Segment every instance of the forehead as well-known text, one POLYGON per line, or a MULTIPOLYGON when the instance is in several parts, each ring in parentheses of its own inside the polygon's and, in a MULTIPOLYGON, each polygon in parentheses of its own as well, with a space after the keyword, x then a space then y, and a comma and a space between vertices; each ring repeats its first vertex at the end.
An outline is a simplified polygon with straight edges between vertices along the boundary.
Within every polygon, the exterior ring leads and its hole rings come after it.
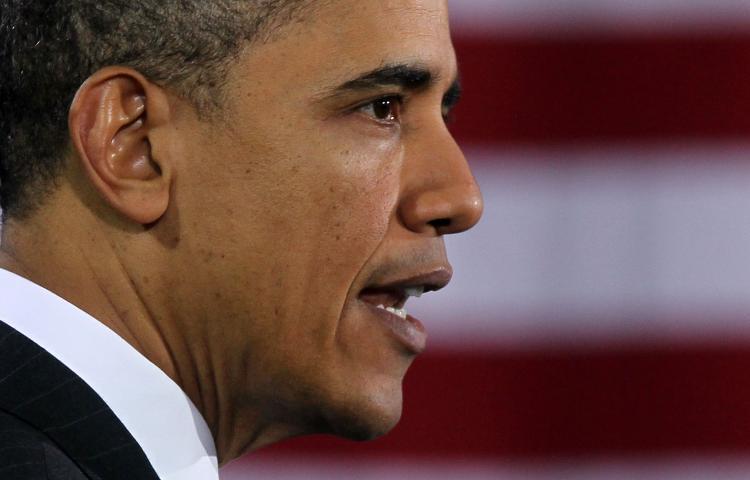
POLYGON ((455 56, 450 38, 447 3, 443 0, 328 0, 315 3, 300 21, 281 28, 269 43, 250 46, 239 62, 239 80, 263 81, 265 76, 278 86, 286 80, 296 81, 299 88, 313 79, 321 83, 337 83, 357 74, 389 64, 416 63, 425 66, 443 78, 455 77, 455 56))
POLYGON ((360 0, 334 0, 320 4, 320 8, 308 18, 319 30, 369 42, 370 35, 377 35, 380 40, 392 39, 396 41, 401 41, 422 36, 439 37, 446 33, 448 27, 447 4, 445 0, 382 0, 378 1, 360 0))

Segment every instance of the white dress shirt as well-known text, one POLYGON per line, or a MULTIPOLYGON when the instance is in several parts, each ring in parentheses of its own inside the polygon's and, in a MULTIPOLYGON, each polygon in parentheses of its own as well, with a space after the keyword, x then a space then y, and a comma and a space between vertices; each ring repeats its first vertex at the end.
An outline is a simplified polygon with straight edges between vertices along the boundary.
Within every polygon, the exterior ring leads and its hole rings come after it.
POLYGON ((177 384, 118 335, 91 316, 48 290, 6 270, 0 269, 0 319, 49 352, 84 380, 107 404, 139 444, 161 480, 218 480, 218 465, 213 438, 202 416, 177 384))

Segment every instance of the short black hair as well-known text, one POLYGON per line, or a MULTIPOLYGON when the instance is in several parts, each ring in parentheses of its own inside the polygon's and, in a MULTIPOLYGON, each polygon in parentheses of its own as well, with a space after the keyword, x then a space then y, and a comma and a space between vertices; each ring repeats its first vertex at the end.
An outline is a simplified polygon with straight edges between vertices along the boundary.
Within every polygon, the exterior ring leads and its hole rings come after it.
POLYGON ((131 66, 153 82, 172 89, 195 106, 199 113, 219 108, 220 92, 230 62, 248 42, 267 40, 275 28, 292 20, 310 0, 0 0, 0 205, 4 218, 23 218, 33 211, 53 187, 64 166, 65 150, 69 144, 67 117, 72 100, 80 85, 93 73, 107 65, 131 66))

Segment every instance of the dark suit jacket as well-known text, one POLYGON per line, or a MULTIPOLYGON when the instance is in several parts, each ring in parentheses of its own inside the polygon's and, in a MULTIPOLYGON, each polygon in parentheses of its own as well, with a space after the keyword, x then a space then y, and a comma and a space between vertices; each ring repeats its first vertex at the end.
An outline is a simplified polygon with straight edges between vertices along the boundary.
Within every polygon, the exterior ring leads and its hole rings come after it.
POLYGON ((157 476, 142 450, 132 436, 98 395, 77 375, 42 348, 0 320, 0 479, 7 480, 120 480, 157 480, 157 476))

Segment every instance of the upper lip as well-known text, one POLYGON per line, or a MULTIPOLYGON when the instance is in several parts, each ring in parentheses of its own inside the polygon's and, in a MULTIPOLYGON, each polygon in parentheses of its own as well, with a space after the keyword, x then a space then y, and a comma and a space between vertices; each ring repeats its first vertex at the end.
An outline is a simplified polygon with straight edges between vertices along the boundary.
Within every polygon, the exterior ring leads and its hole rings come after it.
POLYGON ((429 270, 427 273, 423 273, 412 275, 408 274, 394 278, 385 279, 369 284, 360 292, 359 296, 365 301, 371 299, 375 300, 369 302, 397 308, 402 308, 409 296, 408 290, 413 289, 423 289, 423 293, 440 290, 450 282, 452 275, 452 270, 450 266, 447 265, 429 270))
POLYGON ((426 291, 435 291, 443 288, 450 282, 452 275, 452 269, 448 266, 443 266, 426 273, 418 274, 413 276, 389 279, 368 285, 367 288, 382 289, 387 289, 396 288, 403 289, 411 287, 424 286, 426 291))

